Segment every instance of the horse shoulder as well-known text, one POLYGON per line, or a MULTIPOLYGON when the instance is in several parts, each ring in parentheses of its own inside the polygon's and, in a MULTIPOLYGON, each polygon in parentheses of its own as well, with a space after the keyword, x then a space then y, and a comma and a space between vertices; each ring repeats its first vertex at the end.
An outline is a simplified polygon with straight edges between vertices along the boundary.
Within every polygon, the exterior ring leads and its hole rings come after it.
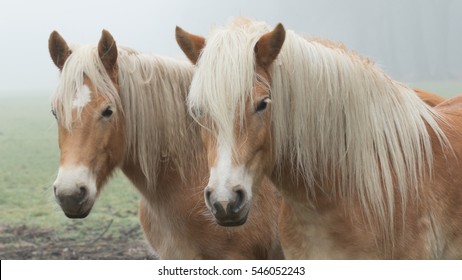
POLYGON ((445 244, 443 252, 441 254, 440 258, 462 258, 462 253, 459 248, 462 248, 462 195, 462 171, 462 95, 447 100, 435 107, 435 108, 444 120, 441 126, 451 146, 450 149, 445 149, 438 145, 434 145, 434 161, 433 178, 431 182, 427 187, 430 196, 433 200, 432 205, 433 224, 437 225, 441 232, 439 235, 445 244))
POLYGON ((449 113, 457 115, 462 115, 462 94, 446 100, 440 103, 434 108, 438 110, 442 112, 449 113))

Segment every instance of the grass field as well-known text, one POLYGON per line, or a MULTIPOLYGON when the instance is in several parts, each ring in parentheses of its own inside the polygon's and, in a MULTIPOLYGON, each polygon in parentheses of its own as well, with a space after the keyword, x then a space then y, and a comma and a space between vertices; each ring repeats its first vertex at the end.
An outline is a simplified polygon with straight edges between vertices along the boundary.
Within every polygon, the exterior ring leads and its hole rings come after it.
MULTIPOLYGON (((23 226, 48 229, 57 238, 70 238, 90 241, 103 233, 105 236, 116 237, 123 235, 135 229, 140 237, 137 213, 139 195, 122 174, 118 173, 105 187, 89 216, 82 220, 73 220, 66 218, 53 199, 51 185, 55 178, 59 161, 59 152, 57 140, 57 128, 53 117, 50 112, 50 98, 46 94, 30 96, 26 95, 10 95, 0 94, 0 234, 2 228, 23 226)), ((446 97, 450 97, 462 92, 462 83, 454 82, 429 82, 427 83, 411 83, 412 87, 425 89, 446 97)), ((9 244, 1 244, 2 240, 0 235, 0 249, 8 248, 9 244)))
MULTIPOLYGON (((0 228, 26 226, 30 228, 39 228, 52 229, 52 233, 57 238, 67 238, 85 240, 92 240, 104 231, 106 236, 116 237, 134 229, 139 232, 137 212, 139 196, 128 180, 119 172, 108 183, 96 203, 91 214, 84 220, 73 220, 66 218, 55 202, 52 193, 51 185, 55 178, 59 163, 59 150, 57 140, 57 128, 54 118, 50 112, 50 97, 46 95, 32 96, 23 95, 13 96, 0 95, 0 228)), ((0 243, 0 249, 8 245, 0 243)))

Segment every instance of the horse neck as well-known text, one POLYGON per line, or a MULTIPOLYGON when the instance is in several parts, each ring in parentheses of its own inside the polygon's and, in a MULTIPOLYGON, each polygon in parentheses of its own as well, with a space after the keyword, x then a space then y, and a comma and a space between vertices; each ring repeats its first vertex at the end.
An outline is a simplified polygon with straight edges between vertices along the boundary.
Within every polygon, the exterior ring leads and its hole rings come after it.
POLYGON ((126 139, 125 158, 122 169, 143 195, 151 202, 160 202, 177 192, 184 183, 186 178, 191 178, 203 159, 203 155, 198 138, 199 128, 187 112, 185 100, 191 79, 193 68, 189 63, 177 61, 156 56, 143 55, 142 57, 132 57, 122 58, 122 64, 119 68, 120 92, 125 119, 126 139), (133 63, 133 59, 141 61, 141 63, 133 63))
MULTIPOLYGON (((322 185, 315 185, 322 181, 318 178, 311 181, 310 186, 307 186, 306 176, 299 172, 294 167, 295 162, 289 158, 291 157, 286 157, 285 159, 279 160, 275 166, 269 174, 266 174, 271 180, 287 202, 292 205, 299 205, 303 208, 307 209, 312 208, 310 209, 320 208, 319 202, 324 200, 327 201, 333 201, 330 195, 329 195, 335 187, 335 183, 332 181, 328 184, 326 179, 322 185)), ((321 203, 325 206, 327 204, 321 203)))
POLYGON ((411 178, 405 178, 404 170, 419 171, 426 164, 431 164, 431 145, 426 124, 438 134, 442 133, 435 119, 436 113, 425 105, 410 89, 392 80, 371 62, 341 48, 331 48, 317 42, 311 42, 290 32, 278 59, 272 69, 273 130, 277 161, 281 161, 287 158, 293 161, 293 167, 305 176, 305 181, 312 182, 335 175, 344 177, 339 184, 364 185, 371 182, 361 181, 361 176, 368 174, 371 168, 376 168, 374 172, 384 174, 390 178, 376 177, 378 185, 382 185, 380 180, 390 180, 394 171, 398 181, 414 180, 417 174, 410 174, 411 178), (357 183, 347 179, 358 174, 357 183))
MULTIPOLYGON (((205 175, 207 171, 203 168, 200 170, 198 166, 196 173, 192 174, 192 172, 188 170, 182 174, 175 165, 171 161, 167 159, 159 165, 155 177, 148 180, 146 176, 142 171, 140 162, 132 157, 127 157, 121 166, 121 170, 138 190, 145 199, 153 206, 161 208, 170 208, 173 202, 178 202, 178 199, 201 190, 195 187, 195 186, 199 187, 204 185, 205 175), (186 182, 183 177, 190 178, 190 182, 186 182), (203 174, 204 179, 200 176, 203 174)), ((204 163, 202 166, 205 167, 204 163)))
POLYGON ((278 59, 273 66, 272 74, 273 126, 273 136, 276 153, 276 165, 282 167, 276 173, 291 180, 291 184, 282 185, 283 193, 289 194, 296 198, 297 192, 300 197, 304 195, 314 203, 321 195, 346 201, 358 201, 369 220, 378 220, 388 224, 391 232, 395 208, 398 203, 405 205, 408 199, 417 199, 422 176, 432 165, 432 144, 427 129, 435 131, 440 142, 444 143, 445 136, 435 120, 436 112, 427 106, 408 88, 392 80, 369 61, 343 49, 328 47, 316 42, 309 42, 293 34, 289 34, 278 59))

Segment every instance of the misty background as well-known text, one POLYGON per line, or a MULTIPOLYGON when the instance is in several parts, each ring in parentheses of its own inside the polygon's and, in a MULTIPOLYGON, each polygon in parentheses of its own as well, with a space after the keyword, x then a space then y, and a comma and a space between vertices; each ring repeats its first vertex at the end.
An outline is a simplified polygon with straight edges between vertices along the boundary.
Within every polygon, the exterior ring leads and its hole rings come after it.
POLYGON ((405 82, 434 81, 462 81, 462 1, 452 0, 345 0, 253 0, 235 0, 229 1, 207 0, 154 0, 107 1, 85 0, 76 1, 48 0, 35 1, 17 0, 0 2, 0 95, 27 93, 31 94, 52 93, 58 81, 58 71, 50 59, 48 51, 48 37, 53 30, 57 30, 69 44, 97 43, 103 28, 110 31, 119 45, 125 45, 143 52, 178 57, 184 56, 174 40, 174 29, 177 24, 190 32, 206 36, 212 26, 226 24, 231 17, 244 16, 265 21, 274 26, 278 22, 300 34, 317 36, 343 42, 348 48, 372 59, 384 69, 394 79, 405 82))
POLYGON ((142 52, 177 57, 184 57, 175 40, 174 32, 176 24, 190 32, 206 36, 213 25, 225 25, 231 17, 244 16, 265 21, 273 26, 280 22, 286 27, 302 35, 312 35, 343 42, 347 47, 375 61, 394 79, 449 97, 462 92, 462 0, 211 0, 79 0, 75 1, 55 0, 0 0, 0 259, 112 259, 117 258, 132 259, 149 257, 138 217, 139 194, 120 171, 108 182, 90 215, 83 220, 68 220, 54 199, 52 184, 55 180, 60 160, 57 123, 50 111, 50 100, 58 82, 59 72, 49 56, 48 39, 51 32, 56 29, 69 44, 98 43, 103 28, 110 31, 119 45, 131 47, 142 52))

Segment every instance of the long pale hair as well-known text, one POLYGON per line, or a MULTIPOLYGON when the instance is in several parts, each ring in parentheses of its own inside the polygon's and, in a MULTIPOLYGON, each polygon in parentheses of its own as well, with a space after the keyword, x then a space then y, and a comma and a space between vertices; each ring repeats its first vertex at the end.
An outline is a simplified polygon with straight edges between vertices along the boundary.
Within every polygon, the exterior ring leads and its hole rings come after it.
MULTIPOLYGON (((299 173, 304 180, 308 196, 314 199, 315 188, 337 182, 333 188, 327 191, 334 198, 342 198, 348 201, 359 200, 366 217, 371 224, 379 225, 386 240, 393 240, 394 207, 400 204, 404 210, 410 194, 418 196, 423 177, 427 170, 431 170, 433 160, 432 145, 426 125, 435 132, 441 143, 447 145, 447 139, 438 124, 439 114, 418 98, 411 89, 391 79, 370 61, 344 48, 316 40, 310 40, 287 30, 285 41, 278 57, 271 67, 272 133, 277 163, 291 161, 295 177, 299 173), (395 197, 401 199, 397 203, 395 197)), ((236 111, 244 112, 245 101, 251 98, 252 87, 257 81, 255 64, 254 47, 259 38, 271 30, 266 23, 239 18, 234 20, 225 28, 217 28, 209 34, 206 46, 201 54, 188 99, 189 108, 193 115, 205 114, 211 116, 218 135, 232 139, 233 116, 236 111)))
POLYGON ((77 113, 73 115, 73 100, 81 93, 85 77, 90 80, 98 93, 120 110, 125 120, 125 127, 126 157, 140 164, 142 171, 148 182, 155 178, 159 169, 159 165, 162 160, 172 160, 174 165, 183 176, 186 169, 190 171, 195 169, 199 160, 197 152, 201 144, 196 126, 187 111, 185 102, 193 72, 193 66, 186 61, 139 53, 132 49, 122 47, 118 47, 118 87, 116 87, 107 73, 99 57, 96 45, 72 46, 70 57, 67 60, 62 71, 57 89, 53 98, 53 106, 60 116, 58 120, 66 129, 71 129, 73 122, 79 119, 81 108, 77 108, 77 113))

